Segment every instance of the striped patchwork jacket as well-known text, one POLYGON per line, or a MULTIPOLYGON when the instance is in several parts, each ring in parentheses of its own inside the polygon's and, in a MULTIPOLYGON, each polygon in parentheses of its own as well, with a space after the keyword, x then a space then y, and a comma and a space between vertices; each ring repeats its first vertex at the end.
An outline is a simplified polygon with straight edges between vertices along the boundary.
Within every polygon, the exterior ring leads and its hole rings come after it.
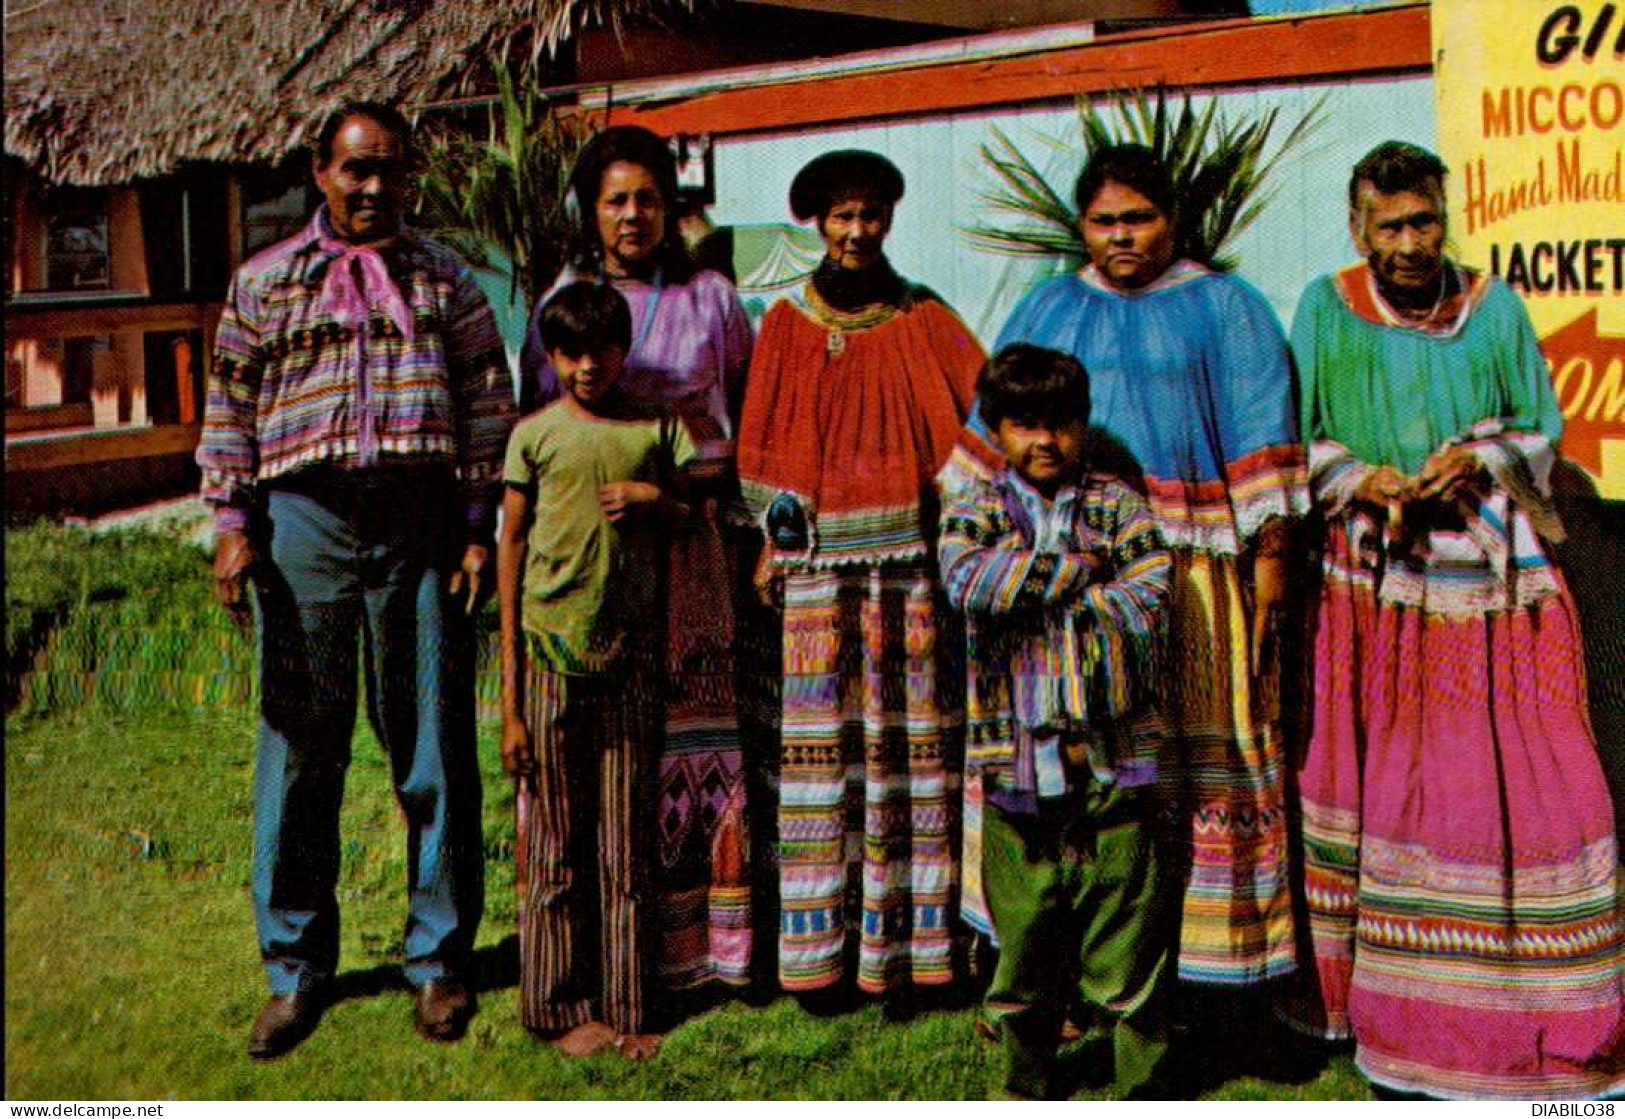
POLYGON ((243 530, 250 523, 257 484, 316 463, 350 469, 382 465, 444 462, 457 470, 468 524, 477 528, 486 524, 515 410, 506 359, 491 311, 466 265, 450 249, 407 229, 379 252, 412 317, 410 338, 385 314, 375 309, 365 322, 352 328, 322 306, 323 279, 336 256, 324 207, 304 231, 252 258, 235 275, 218 329, 198 457, 204 499, 214 507, 217 531, 243 530))
POLYGON ((949 501, 942 518, 938 552, 947 597, 968 619, 967 769, 991 776, 1024 797, 1061 795, 1071 783, 1066 773, 1087 762, 1097 778, 1130 786, 1154 782, 1160 737, 1141 717, 1152 711, 1159 646, 1165 632, 1171 567, 1144 499, 1114 477, 1093 474, 1046 501, 1008 467, 989 479, 975 482, 949 501))

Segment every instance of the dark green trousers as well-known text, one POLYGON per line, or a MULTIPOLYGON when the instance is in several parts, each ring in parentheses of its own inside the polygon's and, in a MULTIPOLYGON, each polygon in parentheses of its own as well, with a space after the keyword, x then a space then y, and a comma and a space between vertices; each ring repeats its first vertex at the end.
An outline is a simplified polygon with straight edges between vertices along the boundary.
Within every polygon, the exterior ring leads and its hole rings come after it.
POLYGON ((1112 1040, 1115 1088, 1124 1096, 1151 1083, 1167 1051, 1167 1002, 1174 973, 1172 912, 1167 884, 1160 882, 1152 788, 1125 790, 1092 782, 1061 804, 1047 805, 1036 815, 1009 813, 988 801, 984 817, 983 866, 985 892, 1000 943, 999 960, 985 1001, 989 1021, 999 1027, 1010 1065, 1006 1085, 1013 1092, 1046 1099, 1065 1094, 1076 1078, 1058 1052, 1063 1023, 1075 1003, 1093 1018, 1083 1025, 1103 1027, 1112 1040))

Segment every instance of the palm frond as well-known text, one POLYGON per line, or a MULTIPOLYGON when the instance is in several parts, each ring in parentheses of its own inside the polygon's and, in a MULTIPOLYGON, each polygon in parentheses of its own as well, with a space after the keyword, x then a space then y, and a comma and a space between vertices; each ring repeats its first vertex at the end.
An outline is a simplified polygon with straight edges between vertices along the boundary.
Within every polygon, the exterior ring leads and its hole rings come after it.
POLYGON ((991 226, 977 226, 962 230, 971 242, 985 249, 1006 254, 1048 256, 1067 254, 1071 246, 1079 243, 1071 208, 1049 183, 1042 173, 1001 128, 990 126, 993 143, 979 145, 980 155, 997 180, 996 186, 980 192, 979 196, 992 210, 1026 220, 1022 224, 1010 229, 991 226))
POLYGON ((576 159, 594 131, 586 117, 558 115, 542 94, 522 84, 505 65, 497 69, 498 96, 489 113, 487 140, 448 130, 431 133, 423 147, 423 161, 417 177, 417 223, 426 232, 455 246, 477 265, 490 265, 494 247, 512 262, 513 283, 531 302, 548 289, 568 256, 577 233, 567 214, 567 194, 576 159))
MULTIPOLYGON (((1149 146, 1169 169, 1180 204, 1176 233, 1178 252, 1222 271, 1236 266, 1225 247, 1259 217, 1276 191, 1263 189, 1273 169, 1324 123, 1324 95, 1312 104, 1277 143, 1270 145, 1281 111, 1275 107, 1250 120, 1230 121, 1220 112, 1216 98, 1198 112, 1187 95, 1175 109, 1164 86, 1151 95, 1139 89, 1114 92, 1099 105, 1085 96, 1078 99, 1077 109, 1084 161, 1098 148, 1126 141, 1149 146)), ((1088 255, 1070 205, 1005 133, 994 126, 992 143, 980 145, 981 159, 998 184, 979 195, 994 212, 1016 219, 1012 226, 976 225, 961 231, 974 246, 997 253, 1082 260, 1088 255)), ((1039 137, 1049 147, 1069 146, 1058 137, 1039 137)))

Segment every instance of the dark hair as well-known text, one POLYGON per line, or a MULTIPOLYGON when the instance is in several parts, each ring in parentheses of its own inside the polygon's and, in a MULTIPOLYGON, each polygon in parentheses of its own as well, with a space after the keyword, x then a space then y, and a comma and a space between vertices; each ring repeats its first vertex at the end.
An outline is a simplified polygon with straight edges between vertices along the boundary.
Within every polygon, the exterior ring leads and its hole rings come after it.
POLYGON ((1055 350, 1022 343, 1004 347, 985 364, 978 377, 977 391, 982 418, 991 430, 1007 419, 1025 423, 1047 422, 1060 425, 1075 421, 1088 423, 1091 409, 1088 374, 1073 356, 1055 350))
POLYGON ((904 177, 894 163, 877 153, 855 149, 844 149, 823 154, 810 161, 797 173, 790 188, 789 203, 792 214, 799 221, 824 217, 836 202, 855 196, 871 196, 890 209, 904 194, 904 177))
POLYGON ((1162 212, 1163 216, 1173 223, 1178 213, 1177 196, 1172 177, 1165 163, 1148 147, 1133 143, 1118 143, 1095 149, 1076 180, 1074 198, 1078 214, 1083 215, 1106 182, 1116 182, 1143 195, 1162 212))
POLYGON ((332 158, 336 136, 346 121, 358 117, 368 119, 389 131, 400 141, 403 155, 410 159, 414 151, 411 125, 398 109, 380 102, 359 100, 345 102, 325 117, 316 134, 312 146, 315 165, 318 169, 326 167, 332 158))
POLYGON ((1369 182, 1381 194, 1409 192, 1442 194, 1447 167, 1436 155, 1419 146, 1399 141, 1385 141, 1371 150, 1353 168, 1348 188, 1350 207, 1356 210, 1360 207, 1361 184, 1369 182))
POLYGON ((616 346, 624 351, 630 348, 632 332, 630 309, 624 297, 610 285, 582 280, 565 285, 548 300, 541 313, 539 330, 545 352, 561 351, 572 358, 616 346))
POLYGON ((579 217, 581 241, 578 264, 592 264, 601 249, 593 218, 605 171, 616 162, 630 163, 646 170, 654 180, 665 207, 665 226, 662 244, 657 250, 657 259, 669 282, 684 283, 691 277, 695 268, 677 229, 682 202, 678 190, 675 160, 666 141, 645 127, 621 125, 605 129, 594 136, 579 155, 571 177, 571 187, 579 217))

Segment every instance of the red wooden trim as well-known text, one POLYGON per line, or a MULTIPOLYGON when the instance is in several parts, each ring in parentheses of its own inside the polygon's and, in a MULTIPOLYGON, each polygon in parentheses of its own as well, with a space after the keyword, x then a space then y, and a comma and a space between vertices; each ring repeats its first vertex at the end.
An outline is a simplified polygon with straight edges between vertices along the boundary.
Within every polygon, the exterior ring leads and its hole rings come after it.
POLYGON ((1432 50, 1427 6, 1287 19, 1243 20, 1114 35, 1089 45, 1019 57, 922 66, 893 71, 790 82, 711 93, 677 101, 612 107, 610 124, 640 124, 662 134, 691 133, 728 134, 1048 100, 1164 82, 1173 87, 1198 87, 1430 69, 1432 50))

